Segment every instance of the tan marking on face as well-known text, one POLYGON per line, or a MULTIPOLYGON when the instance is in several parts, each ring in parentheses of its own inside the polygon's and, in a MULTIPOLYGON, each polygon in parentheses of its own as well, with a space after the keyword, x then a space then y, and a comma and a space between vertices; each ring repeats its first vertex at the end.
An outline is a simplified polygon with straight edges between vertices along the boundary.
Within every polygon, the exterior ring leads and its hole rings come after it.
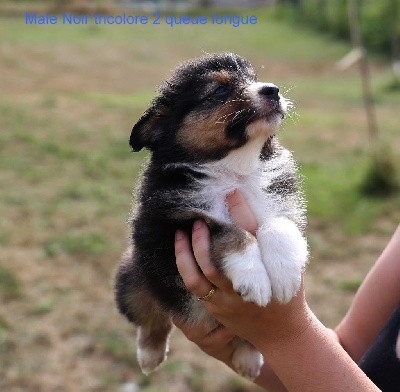
POLYGON ((240 102, 229 102, 217 108, 212 109, 209 111, 190 113, 185 119, 180 129, 177 134, 177 141, 189 151, 198 154, 210 153, 224 149, 233 148, 235 141, 227 139, 225 130, 228 125, 235 115, 241 108, 240 102))
POLYGON ((225 70, 220 70, 222 71, 215 71, 210 73, 210 75, 211 79, 219 83, 224 84, 228 84, 231 80, 231 76, 229 72, 225 70))
POLYGON ((178 132, 177 139, 187 150, 196 153, 196 154, 213 150, 217 148, 222 148, 228 145, 225 134, 225 124, 221 122, 221 115, 217 112, 212 115, 207 117, 201 114, 190 114, 185 120, 182 127, 178 132))

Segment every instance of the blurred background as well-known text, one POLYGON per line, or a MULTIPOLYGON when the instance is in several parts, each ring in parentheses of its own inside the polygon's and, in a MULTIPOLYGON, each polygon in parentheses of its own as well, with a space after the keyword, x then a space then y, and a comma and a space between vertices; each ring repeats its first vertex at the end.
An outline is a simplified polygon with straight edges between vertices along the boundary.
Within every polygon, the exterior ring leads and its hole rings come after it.
POLYGON ((233 51, 251 60, 261 80, 275 82, 296 104, 280 133, 281 142, 293 152, 300 165, 309 211, 308 237, 312 256, 306 279, 307 295, 312 308, 323 322, 332 328, 343 317, 357 288, 400 222, 399 168, 400 164, 399 0, 366 1, 324 0, 260 1, 102 1, 22 1, 0 0, 0 391, 109 391, 242 392, 259 390, 201 352, 177 331, 173 335, 169 359, 158 372, 148 377, 141 374, 136 362, 134 330, 117 312, 113 300, 113 277, 119 258, 126 245, 132 190, 147 154, 130 152, 128 142, 131 128, 145 109, 160 83, 180 61, 208 52, 233 51), (256 25, 180 25, 172 28, 167 25, 26 25, 25 11, 60 15, 64 12, 83 15, 160 13, 164 15, 257 15, 256 25))

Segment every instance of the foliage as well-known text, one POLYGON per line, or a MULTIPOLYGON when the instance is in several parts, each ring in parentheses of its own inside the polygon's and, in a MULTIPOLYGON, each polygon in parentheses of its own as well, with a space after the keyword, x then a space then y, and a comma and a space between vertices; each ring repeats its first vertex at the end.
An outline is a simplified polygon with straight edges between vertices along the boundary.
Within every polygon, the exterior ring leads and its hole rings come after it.
MULTIPOLYGON (((359 1, 362 34, 366 48, 383 54, 389 57, 391 54, 392 43, 395 38, 399 39, 399 34, 398 27, 400 15, 397 0, 382 0, 380 1, 368 0, 359 1)), ((279 12, 282 16, 311 26, 340 38, 349 39, 350 35, 348 23, 347 0, 301 0, 295 4, 281 1, 283 4, 279 12)))
POLYGON ((391 195, 397 191, 399 187, 396 176, 396 170, 393 159, 391 154, 384 153, 380 152, 376 157, 372 158, 360 187, 361 194, 368 196, 374 196, 379 197, 391 195))

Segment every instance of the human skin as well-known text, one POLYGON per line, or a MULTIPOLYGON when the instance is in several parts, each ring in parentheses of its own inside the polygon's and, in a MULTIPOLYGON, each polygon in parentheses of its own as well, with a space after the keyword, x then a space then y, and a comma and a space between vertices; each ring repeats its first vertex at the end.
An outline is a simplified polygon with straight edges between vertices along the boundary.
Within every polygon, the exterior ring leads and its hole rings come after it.
MULTIPOLYGON (((197 221, 194 226, 191 239, 181 231, 176 232, 175 250, 177 266, 187 288, 198 297, 205 296, 214 285, 216 291, 210 300, 204 302, 205 307, 223 326, 207 334, 203 326, 189 329, 177 319, 174 321, 192 341, 196 342, 205 352, 231 366, 231 356, 233 349, 231 342, 233 336, 238 335, 253 344, 263 355, 266 361, 261 373, 255 382, 271 391, 299 391, 303 392, 336 391, 380 391, 377 387, 369 380, 340 345, 335 335, 321 324, 309 308, 305 299, 303 286, 295 297, 287 304, 280 304, 273 301, 264 308, 245 301, 234 291, 230 282, 224 278, 211 262, 209 255, 209 232, 205 222, 197 221)), ((239 192, 235 192, 228 197, 231 216, 238 225, 254 234, 257 229, 256 219, 239 192)))
POLYGON ((400 226, 398 226, 390 241, 367 276, 357 292, 350 308, 346 315, 335 330, 341 343, 346 350, 355 361, 358 362, 381 330, 400 301, 400 226))

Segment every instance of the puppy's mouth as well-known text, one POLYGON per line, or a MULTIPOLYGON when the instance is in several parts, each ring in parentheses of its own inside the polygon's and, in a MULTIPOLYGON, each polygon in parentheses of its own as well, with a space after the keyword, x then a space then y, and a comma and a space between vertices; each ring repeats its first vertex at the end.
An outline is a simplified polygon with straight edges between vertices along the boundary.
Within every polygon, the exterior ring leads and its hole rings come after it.
POLYGON ((246 128, 246 134, 249 139, 251 139, 260 137, 265 138, 275 134, 286 114, 286 100, 279 96, 274 99, 270 99, 266 97, 263 97, 255 102, 253 107, 254 113, 253 117, 246 128))
POLYGON ((282 121, 284 118, 286 113, 283 109, 279 103, 273 102, 270 106, 265 112, 264 118, 268 121, 272 119, 276 119, 276 117, 280 118, 282 121))
POLYGON ((256 109, 257 113, 255 117, 256 120, 265 120, 269 124, 274 125, 278 122, 282 121, 286 115, 286 111, 281 105, 280 101, 266 100, 256 109))

